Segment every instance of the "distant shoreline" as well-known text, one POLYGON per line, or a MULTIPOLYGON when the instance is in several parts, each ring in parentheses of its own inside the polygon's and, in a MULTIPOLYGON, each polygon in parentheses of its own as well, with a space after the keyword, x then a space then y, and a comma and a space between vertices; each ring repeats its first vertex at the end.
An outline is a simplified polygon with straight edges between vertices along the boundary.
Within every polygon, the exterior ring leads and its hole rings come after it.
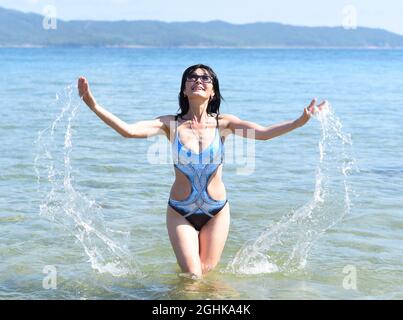
POLYGON ((219 20, 214 20, 207 22, 190 21, 180 22, 165 22, 156 20, 108 21, 75 20, 69 21, 57 20, 57 26, 48 29, 44 24, 44 16, 37 14, 29 14, 14 10, 5 9, 0 6, 0 38, 0 47, 17 48, 74 48, 114 48, 137 49, 163 48, 215 49, 281 49, 285 50, 300 49, 313 50, 317 49, 354 50, 403 50, 403 36, 386 30, 361 26, 349 27, 345 26, 321 27, 300 26, 271 22, 262 22, 239 24, 233 24, 219 20), (14 30, 19 32, 9 32, 14 30))
POLYGON ((343 50, 403 50, 403 47, 382 47, 370 46, 362 47, 364 46, 352 47, 312 46, 177 46, 173 47, 167 46, 152 46, 130 45, 119 45, 115 46, 107 45, 103 46, 61 45, 56 46, 52 45, 37 45, 25 44, 23 45, 0 45, 0 49, 38 49, 51 48, 68 49, 66 48, 75 49, 89 48, 110 49, 178 49, 293 49, 297 50, 302 49, 310 49, 343 50))

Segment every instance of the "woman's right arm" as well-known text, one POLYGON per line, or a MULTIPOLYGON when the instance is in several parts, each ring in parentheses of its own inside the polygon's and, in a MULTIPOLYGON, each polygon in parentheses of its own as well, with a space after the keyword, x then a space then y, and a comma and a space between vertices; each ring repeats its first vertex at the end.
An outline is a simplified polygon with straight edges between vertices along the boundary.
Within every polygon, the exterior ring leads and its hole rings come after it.
POLYGON ((99 105, 97 104, 89 88, 88 81, 84 77, 80 77, 78 81, 78 87, 79 95, 87 105, 98 117, 124 137, 131 138, 145 138, 160 134, 163 134, 169 137, 169 128, 166 126, 169 120, 169 116, 165 116, 159 117, 153 120, 141 121, 133 124, 129 124, 123 121, 99 105))

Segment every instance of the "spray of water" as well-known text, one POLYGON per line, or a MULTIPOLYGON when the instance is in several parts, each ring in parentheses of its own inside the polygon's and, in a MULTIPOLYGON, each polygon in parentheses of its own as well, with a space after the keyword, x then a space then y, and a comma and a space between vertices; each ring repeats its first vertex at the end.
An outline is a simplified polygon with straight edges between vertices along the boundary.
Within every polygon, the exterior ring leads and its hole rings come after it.
POLYGON ((306 265, 309 253, 315 242, 328 230, 333 227, 349 213, 352 205, 351 198, 352 191, 348 178, 352 171, 356 169, 355 162, 351 149, 352 143, 350 136, 342 132, 342 125, 331 106, 327 105, 323 111, 314 113, 314 118, 320 122, 321 136, 319 143, 319 160, 316 170, 315 190, 312 198, 308 203, 284 216, 280 221, 269 227, 256 239, 249 241, 239 250, 234 258, 223 271, 238 274, 254 274, 278 272, 289 273, 303 269, 306 265))
POLYGON ((53 106, 61 109, 55 120, 45 129, 39 132, 35 142, 37 149, 34 165, 37 178, 37 185, 42 201, 40 205, 40 214, 61 225, 70 234, 74 235, 88 257, 93 269, 101 273, 108 273, 114 276, 141 275, 140 269, 131 256, 128 249, 125 245, 128 241, 129 233, 111 229, 106 227, 102 214, 102 208, 93 200, 89 199, 74 188, 74 180, 71 162, 71 153, 73 149, 73 124, 81 101, 73 92, 74 85, 70 85, 61 92, 57 94, 53 106))

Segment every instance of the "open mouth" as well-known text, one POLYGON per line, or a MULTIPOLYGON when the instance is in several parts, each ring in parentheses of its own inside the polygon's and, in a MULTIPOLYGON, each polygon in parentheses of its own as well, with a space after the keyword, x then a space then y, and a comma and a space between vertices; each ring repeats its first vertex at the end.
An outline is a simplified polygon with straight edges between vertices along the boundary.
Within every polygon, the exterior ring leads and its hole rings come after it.
POLYGON ((192 90, 195 91, 200 90, 205 91, 205 89, 201 86, 196 86, 192 87, 192 90))

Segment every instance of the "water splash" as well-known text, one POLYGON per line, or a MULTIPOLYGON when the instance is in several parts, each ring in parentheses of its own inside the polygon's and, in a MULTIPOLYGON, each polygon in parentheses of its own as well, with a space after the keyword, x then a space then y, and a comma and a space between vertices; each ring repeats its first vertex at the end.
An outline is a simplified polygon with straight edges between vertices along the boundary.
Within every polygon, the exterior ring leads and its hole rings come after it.
POLYGON ((129 233, 106 228, 102 214, 102 209, 95 201, 90 199, 75 189, 74 184, 73 169, 71 163, 71 153, 73 149, 73 124, 81 102, 73 91, 74 85, 69 85, 62 92, 57 94, 53 104, 56 109, 61 106, 61 110, 52 124, 42 131, 38 132, 38 136, 36 141, 37 151, 34 163, 34 167, 36 174, 38 191, 43 199, 40 205, 40 214, 63 226, 67 232, 73 234, 83 248, 93 269, 101 273, 108 273, 114 276, 136 275, 141 276, 140 270, 137 264, 133 259, 124 243, 128 243, 129 233))
POLYGON ((355 162, 351 149, 352 143, 350 135, 343 133, 341 123, 329 104, 323 111, 315 113, 314 117, 319 121, 321 129, 321 138, 319 142, 319 160, 316 170, 315 190, 312 198, 307 204, 291 212, 275 224, 269 227, 255 240, 248 241, 237 253, 234 258, 223 271, 238 274, 254 274, 280 272, 289 273, 303 269, 306 265, 309 253, 316 241, 327 231, 343 219, 350 211, 352 204, 350 196, 353 192, 348 178, 352 171, 356 169, 355 162))

